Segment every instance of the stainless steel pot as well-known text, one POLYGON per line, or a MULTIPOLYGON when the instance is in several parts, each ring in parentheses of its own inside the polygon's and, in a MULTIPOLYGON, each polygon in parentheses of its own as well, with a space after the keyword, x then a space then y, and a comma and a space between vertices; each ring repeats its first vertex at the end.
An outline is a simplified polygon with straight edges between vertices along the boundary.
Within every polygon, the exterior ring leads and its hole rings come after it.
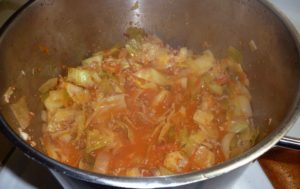
POLYGON ((256 145, 244 154, 211 168, 187 174, 160 177, 138 178, 119 177, 97 174, 80 170, 60 163, 44 155, 40 150, 39 145, 34 149, 19 137, 17 129, 19 127, 7 104, 1 104, 1 128, 5 135, 9 138, 30 157, 52 169, 75 178, 89 182, 113 186, 136 188, 170 187, 207 181, 219 176, 237 169, 251 162, 277 144, 286 147, 300 148, 298 139, 284 137, 289 128, 293 126, 299 114, 299 83, 300 79, 299 48, 300 39, 292 24, 266 0, 188 0, 138 0, 138 7, 132 8, 137 0, 89 0, 85 1, 77 0, 39 0, 30 1, 11 17, 1 30, 0 47, 0 95, 10 86, 15 86, 16 90, 12 101, 23 95, 27 97, 30 110, 34 112, 36 116, 28 130, 37 144, 41 129, 40 111, 42 107, 38 95, 37 89, 47 79, 63 72, 63 66, 75 66, 85 57, 95 51, 113 46, 117 42, 124 42, 123 32, 130 26, 135 25, 144 28, 147 32, 156 34, 174 47, 185 46, 199 52, 208 47, 219 57, 225 56, 227 47, 233 46, 241 50, 244 56, 243 66, 249 77, 251 85, 250 91, 253 97, 254 123, 261 131, 256 145), (249 41, 254 41, 257 47, 257 51, 251 51, 249 41))

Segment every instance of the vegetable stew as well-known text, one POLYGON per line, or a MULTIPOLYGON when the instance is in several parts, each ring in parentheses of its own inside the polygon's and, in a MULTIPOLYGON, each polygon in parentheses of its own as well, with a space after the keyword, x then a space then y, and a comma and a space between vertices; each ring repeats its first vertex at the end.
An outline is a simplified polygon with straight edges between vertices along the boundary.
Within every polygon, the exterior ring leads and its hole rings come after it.
POLYGON ((125 45, 98 52, 83 61, 79 67, 68 68, 67 75, 49 79, 39 88, 45 109, 42 113, 42 118, 44 122, 42 141, 45 152, 51 157, 66 164, 86 170, 104 174, 124 176, 157 176, 188 172, 207 168, 220 163, 249 149, 254 143, 257 133, 252 123, 251 96, 248 89, 249 82, 242 68, 242 55, 238 50, 232 47, 228 48, 228 56, 218 60, 209 49, 199 54, 193 52, 185 47, 174 49, 163 43, 158 37, 146 34, 143 30, 136 28, 129 28, 126 34, 127 40, 125 45))

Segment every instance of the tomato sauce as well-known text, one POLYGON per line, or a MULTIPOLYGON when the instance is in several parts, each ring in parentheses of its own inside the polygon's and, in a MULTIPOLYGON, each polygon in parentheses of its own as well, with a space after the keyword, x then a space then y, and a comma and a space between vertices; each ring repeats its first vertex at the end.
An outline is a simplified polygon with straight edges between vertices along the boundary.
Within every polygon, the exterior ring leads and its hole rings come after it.
POLYGON ((252 145, 255 132, 251 124, 251 97, 248 90, 249 82, 239 63, 228 57, 218 61, 211 51, 207 50, 200 54, 196 54, 184 47, 179 49, 173 49, 164 44, 157 37, 137 32, 129 38, 124 47, 117 47, 96 53, 91 57, 82 61, 82 65, 75 68, 69 68, 67 75, 59 78, 57 86, 43 86, 45 99, 44 103, 47 116, 43 133, 42 140, 47 154, 51 157, 68 165, 95 172, 105 174, 125 176, 155 176, 182 173, 204 169, 221 163, 231 157, 232 143, 240 143, 252 145))

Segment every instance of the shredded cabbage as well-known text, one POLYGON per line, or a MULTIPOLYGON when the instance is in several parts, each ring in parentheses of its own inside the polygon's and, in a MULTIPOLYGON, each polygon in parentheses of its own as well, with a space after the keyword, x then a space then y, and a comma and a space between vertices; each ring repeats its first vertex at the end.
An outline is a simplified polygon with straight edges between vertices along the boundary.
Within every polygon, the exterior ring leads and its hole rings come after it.
POLYGON ((188 161, 187 157, 181 152, 179 151, 175 151, 167 154, 164 160, 164 166, 168 169, 175 172, 179 172, 180 171, 187 165, 188 161))
POLYGON ((142 79, 155 83, 159 85, 168 85, 170 82, 166 76, 156 70, 152 68, 146 68, 144 69, 137 71, 139 72, 134 73, 135 76, 142 79))
POLYGON ((213 114, 208 112, 203 111, 199 109, 198 108, 194 114, 193 119, 196 123, 203 125, 207 125, 211 123, 211 122, 214 118, 213 114))
POLYGON ((102 131, 95 129, 91 130, 88 130, 87 132, 86 147, 85 151, 88 153, 89 153, 96 150, 100 148, 107 147, 113 147, 115 144, 115 138, 114 133, 108 130, 100 130, 102 131))
POLYGON ((233 61, 237 63, 241 63, 243 61, 243 57, 241 52, 237 49, 233 47, 229 47, 228 50, 228 57, 233 60, 233 61))
POLYGON ((44 104, 48 111, 54 110, 60 108, 65 107, 72 103, 72 101, 70 97, 66 91, 65 89, 57 89, 59 90, 54 90, 50 91, 47 98, 45 99, 44 104))
POLYGON ((230 125, 229 128, 230 126, 229 130, 232 132, 237 133, 241 132, 246 129, 249 128, 249 124, 246 122, 237 122, 233 121, 230 125))
POLYGON ((98 55, 93 56, 82 61, 82 65, 88 67, 94 67, 98 66, 97 67, 101 66, 103 59, 103 58, 102 54, 98 54, 98 55))
POLYGON ((91 96, 88 90, 85 89, 79 86, 75 85, 71 83, 67 83, 66 81, 65 86, 66 90, 69 96, 71 97, 73 101, 79 104, 83 104, 89 102, 90 99, 91 101, 91 96))
POLYGON ((214 65, 215 63, 215 59, 211 51, 207 50, 205 51, 204 51, 202 55, 194 59, 190 60, 189 64, 192 69, 193 72, 199 75, 201 75, 205 73, 211 69, 214 65))
POLYGON ((46 82, 40 86, 39 91, 41 93, 45 93, 53 89, 57 86, 58 82, 58 78, 52 78, 48 80, 46 82))
MULTIPOLYGON (((249 81, 242 68, 242 57, 239 51, 232 47, 228 49, 228 56, 223 59, 217 60, 209 49, 200 54, 194 53, 185 47, 174 49, 164 43, 156 36, 148 35, 142 30, 138 28, 131 28, 125 34, 128 38, 123 46, 117 45, 110 49, 103 50, 82 61, 80 66, 68 69, 67 75, 51 79, 45 82, 39 89, 45 108, 41 116, 43 121, 42 134, 42 141, 49 156, 69 165, 98 173, 122 176, 156 176, 180 173, 207 168, 215 165, 247 150, 255 143, 256 131, 252 123, 251 96, 248 89, 249 81)), ((25 101, 18 102, 24 108, 12 108, 19 122, 24 128, 28 126, 31 113, 24 107, 25 101)), ((10 93, 5 97, 9 100, 10 93)))
POLYGON ((81 68, 69 68, 68 71, 67 81, 68 81, 80 86, 90 88, 88 87, 92 87, 97 83, 101 81, 101 80, 97 72, 92 71, 83 69, 81 68))
MULTIPOLYGON (((201 132, 202 131, 199 131, 191 133, 186 142, 184 145, 183 149, 189 156, 193 154, 197 148, 205 139, 206 138, 205 133, 201 132)), ((186 138, 183 139, 186 140, 186 138)))

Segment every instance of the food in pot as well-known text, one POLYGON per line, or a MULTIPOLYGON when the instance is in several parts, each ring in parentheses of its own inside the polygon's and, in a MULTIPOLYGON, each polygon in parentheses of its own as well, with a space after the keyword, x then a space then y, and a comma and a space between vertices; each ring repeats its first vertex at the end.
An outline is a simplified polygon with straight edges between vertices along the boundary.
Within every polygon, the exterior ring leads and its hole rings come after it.
POLYGON ((42 141, 45 152, 51 157, 66 164, 86 170, 104 174, 123 176, 156 176, 190 172, 207 168, 220 163, 249 149, 254 143, 256 132, 251 120, 252 112, 250 103, 251 97, 248 88, 249 82, 241 66, 242 57, 237 49, 231 47, 228 51, 228 57, 218 60, 209 49, 197 54, 186 48, 174 49, 165 44, 157 36, 149 35, 137 28, 130 28, 126 34, 128 39, 124 46, 98 52, 83 61, 79 67, 68 68, 66 75, 50 79, 41 86, 40 90, 45 108, 41 115, 44 121, 42 141))

